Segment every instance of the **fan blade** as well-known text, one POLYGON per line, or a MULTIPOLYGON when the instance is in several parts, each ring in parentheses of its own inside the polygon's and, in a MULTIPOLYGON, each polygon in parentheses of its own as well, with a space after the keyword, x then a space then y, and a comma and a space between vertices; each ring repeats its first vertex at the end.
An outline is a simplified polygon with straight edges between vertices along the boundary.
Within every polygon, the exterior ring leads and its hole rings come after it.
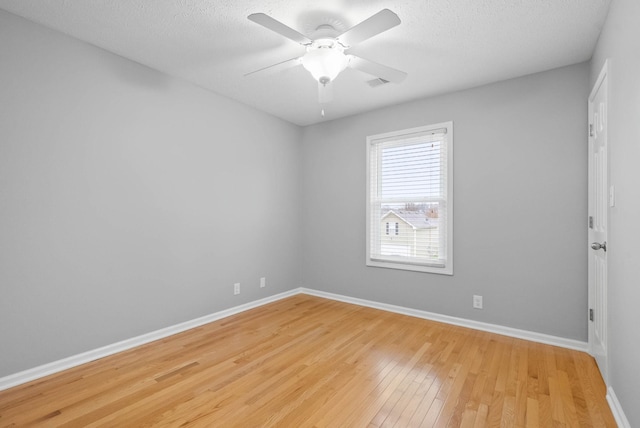
POLYGON ((407 76, 405 72, 383 65, 352 55, 350 55, 349 67, 350 67, 371 75, 391 82, 398 83, 402 82, 407 76))
POLYGON ((295 30, 267 15, 263 13, 256 13, 248 16, 248 19, 258 24, 302 45, 307 45, 312 43, 312 40, 295 30))
POLYGON ((319 103, 321 104, 325 104, 331 102, 333 98, 333 92, 332 83, 330 82, 325 84, 319 83, 318 82, 318 87, 319 103))
POLYGON ((255 74, 260 73, 268 73, 270 74, 282 71, 296 66, 301 64, 301 58, 295 58, 287 60, 266 67, 244 74, 245 77, 255 74))
POLYGON ((346 47, 350 47, 398 25, 401 22, 399 18, 395 13, 388 9, 384 9, 377 13, 353 27, 336 38, 346 47))

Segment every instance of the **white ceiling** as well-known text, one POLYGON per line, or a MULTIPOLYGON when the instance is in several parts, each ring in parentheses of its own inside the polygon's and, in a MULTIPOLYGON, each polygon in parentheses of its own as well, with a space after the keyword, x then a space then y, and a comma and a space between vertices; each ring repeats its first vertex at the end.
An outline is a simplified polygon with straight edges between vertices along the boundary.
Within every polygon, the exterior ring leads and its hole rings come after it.
POLYGON ((307 125, 406 101, 476 86, 590 60, 611 0, 322 0, 262 0, 258 1, 204 0, 0 0, 0 8, 70 35, 173 76, 181 78, 299 125, 307 125), (250 13, 263 12, 305 34, 311 34, 319 24, 330 23, 339 30, 346 30, 384 8, 389 8, 401 17, 400 25, 361 43, 351 50, 354 54, 408 72, 405 82, 371 88, 365 82, 375 78, 353 69, 346 69, 334 82, 334 100, 326 107, 326 117, 322 119, 317 98, 317 84, 305 69, 300 66, 279 73, 244 77, 247 73, 274 63, 300 56, 305 52, 303 47, 246 19, 250 13))

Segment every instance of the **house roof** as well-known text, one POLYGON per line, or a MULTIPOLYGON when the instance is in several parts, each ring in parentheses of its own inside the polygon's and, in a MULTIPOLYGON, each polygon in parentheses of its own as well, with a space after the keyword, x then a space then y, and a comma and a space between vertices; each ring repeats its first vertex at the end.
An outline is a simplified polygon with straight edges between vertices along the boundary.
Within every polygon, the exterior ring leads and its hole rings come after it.
POLYGON ((428 218, 425 211, 418 211, 396 210, 389 210, 383 214, 381 220, 392 213, 411 226, 417 229, 424 229, 436 227, 438 224, 438 218, 428 218))

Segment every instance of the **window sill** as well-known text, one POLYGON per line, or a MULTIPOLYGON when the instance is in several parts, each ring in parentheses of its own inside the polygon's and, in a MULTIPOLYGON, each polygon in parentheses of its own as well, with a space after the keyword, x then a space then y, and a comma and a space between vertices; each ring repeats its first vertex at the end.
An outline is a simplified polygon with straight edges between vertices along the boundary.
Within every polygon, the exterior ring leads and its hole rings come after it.
POLYGON ((451 265, 447 265, 442 267, 411 264, 394 262, 373 260, 367 260, 366 265, 369 267, 376 267, 400 270, 446 275, 453 276, 453 270, 451 265))

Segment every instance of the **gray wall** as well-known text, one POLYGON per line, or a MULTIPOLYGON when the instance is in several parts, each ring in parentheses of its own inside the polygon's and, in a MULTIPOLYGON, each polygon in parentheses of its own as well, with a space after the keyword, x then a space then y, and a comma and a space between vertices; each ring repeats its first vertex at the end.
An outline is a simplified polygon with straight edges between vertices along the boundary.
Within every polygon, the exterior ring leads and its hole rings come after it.
POLYGON ((0 377, 299 286, 300 270, 299 254, 298 175, 300 128, 57 33, 0 11, 0 377), (242 283, 242 294, 232 296, 233 282, 242 283), (259 289, 259 277, 267 276, 267 288, 259 289))
POLYGON ((585 63, 473 89, 396 106, 304 128, 302 157, 302 189, 303 285, 314 289, 585 341, 587 337, 587 244, 585 224, 587 213, 587 103, 589 66, 585 63), (401 271, 365 266, 365 137, 369 135, 454 120, 454 276, 401 271), (484 295, 484 310, 472 309, 472 294, 484 295))
POLYGON ((638 22, 640 15, 640 3, 636 0, 614 0, 593 58, 591 70, 591 83, 594 84, 606 59, 609 58, 609 117, 608 128, 610 184, 614 185, 616 190, 616 206, 609 211, 608 259, 608 296, 609 380, 632 427, 640 426, 640 372, 637 365, 640 360, 640 346, 638 306, 640 302, 640 247, 638 241, 640 234, 640 29, 638 22))

